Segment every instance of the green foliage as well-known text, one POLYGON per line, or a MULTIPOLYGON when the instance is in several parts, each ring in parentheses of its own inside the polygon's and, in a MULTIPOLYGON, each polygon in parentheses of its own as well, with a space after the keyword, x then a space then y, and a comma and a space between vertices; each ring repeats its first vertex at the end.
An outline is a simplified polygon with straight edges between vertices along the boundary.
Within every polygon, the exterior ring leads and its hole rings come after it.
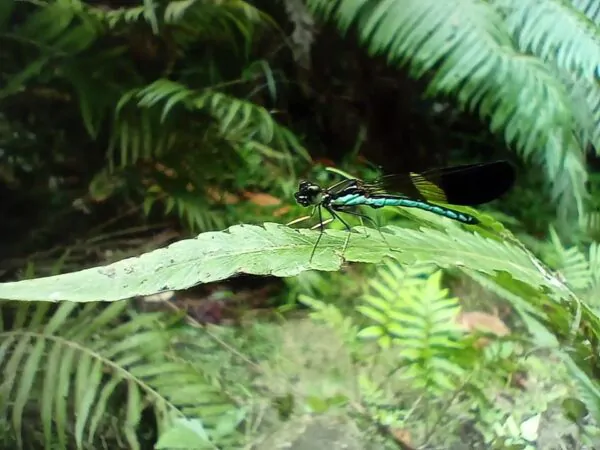
POLYGON ((397 262, 387 261, 369 285, 373 292, 364 296, 364 304, 357 310, 377 324, 361 330, 358 336, 364 338, 376 338, 380 346, 388 350, 394 341, 398 349, 398 354, 405 364, 407 377, 412 378, 416 388, 422 389, 429 394, 435 395, 456 389, 465 375, 465 370, 455 361, 465 349, 459 342, 461 331, 455 319, 459 311, 458 299, 447 297, 448 292, 440 287, 442 271, 433 272, 432 267, 415 265, 404 270, 397 262))
POLYGON ((174 30, 174 36, 177 41, 188 42, 192 37, 205 35, 207 31, 212 33, 221 29, 220 37, 232 38, 231 30, 235 30, 244 35, 252 34, 253 26, 268 18, 246 1, 230 0, 216 3, 199 0, 145 0, 142 5, 131 7, 122 7, 104 12, 100 10, 94 11, 113 28, 122 25, 128 25, 138 22, 145 22, 151 25, 152 32, 159 34, 161 26, 170 25, 177 25, 174 30))
MULTIPOLYGON (((587 251, 564 249, 555 236, 557 275, 551 272, 495 221, 486 216, 476 234, 423 212, 405 213, 424 228, 355 229, 351 234, 338 230, 326 231, 312 261, 310 257, 319 232, 291 229, 267 222, 264 227, 243 225, 178 242, 170 247, 106 266, 50 277, 0 285, 0 299, 89 302, 80 309, 72 303, 21 304, 10 329, 0 332, 0 367, 5 411, 21 440, 34 407, 46 445, 94 444, 99 436, 126 440, 128 448, 139 448, 141 416, 150 410, 158 425, 158 448, 232 446, 245 411, 236 408, 218 380, 175 356, 172 344, 191 347, 161 315, 135 314, 120 323, 127 304, 115 300, 220 280, 243 273, 287 277, 316 270, 338 271, 347 262, 383 263, 358 306, 359 318, 317 298, 341 298, 339 285, 310 282, 312 292, 300 298, 315 311, 314 316, 329 324, 349 348, 358 371, 357 386, 369 416, 379 424, 401 426, 427 416, 427 408, 442 421, 458 393, 484 397, 487 382, 515 369, 510 360, 520 355, 521 347, 496 343, 476 355, 453 321, 459 304, 441 286, 441 272, 432 267, 457 267, 505 299, 515 308, 537 345, 560 357, 571 374, 577 395, 591 415, 599 421, 600 388, 593 375, 599 370, 594 351, 600 330, 597 307, 599 246, 593 243, 587 251), (398 402, 389 396, 389 389, 407 394, 398 402), (385 375, 370 373, 363 367, 384 369, 385 375), (380 348, 364 340, 360 337, 377 338, 380 348), (99 300, 115 302, 104 308, 94 303, 99 300)), ((108 162, 89 186, 102 197, 133 194, 148 215, 157 204, 180 217, 191 230, 222 229, 241 216, 261 219, 242 202, 226 204, 228 191, 275 191, 288 196, 295 177, 294 161, 309 158, 293 133, 276 122, 271 106, 278 95, 278 74, 255 48, 264 30, 274 31, 269 18, 245 1, 145 0, 126 8, 97 7, 77 0, 52 0, 45 4, 5 1, 0 5, 1 117, 28 98, 59 98, 67 119, 54 118, 54 108, 18 111, 4 134, 21 127, 64 160, 96 145, 108 162), (69 125, 82 130, 46 145, 44 129, 53 131, 59 137, 69 125), (27 124, 18 116, 37 117, 27 124)), ((599 59, 597 13, 594 2, 492 0, 484 2, 310 0, 312 6, 347 30, 354 23, 372 53, 386 54, 390 60, 408 65, 413 76, 429 80, 428 94, 453 96, 464 110, 476 111, 526 159, 541 163, 565 212, 574 206, 587 228, 594 228, 597 217, 583 214, 584 184, 583 148, 600 145, 600 94, 596 78, 599 59)), ((478 415, 486 429, 501 424, 488 441, 512 433, 522 418, 478 415)), ((346 398, 313 399, 311 407, 346 404, 346 398)), ((26 153, 2 141, 2 146, 21 159, 26 153)))
MULTIPOLYGON (((0 298, 85 301, 98 300, 98 291, 106 301, 151 293, 167 289, 183 289, 199 283, 219 280, 241 273, 282 276, 291 276, 309 269, 338 270, 344 260, 377 263, 390 257, 402 264, 418 262, 445 267, 457 267, 512 304, 536 342, 562 360, 571 373, 582 401, 592 413, 600 390, 591 375, 598 369, 589 344, 600 332, 600 320, 593 302, 577 296, 579 292, 549 270, 497 223, 486 216, 479 216, 487 227, 479 229, 482 234, 469 233, 452 222, 416 210, 413 215, 432 227, 416 230, 389 226, 379 231, 358 227, 350 235, 345 231, 330 230, 322 237, 312 262, 310 256, 319 234, 309 230, 295 230, 275 224, 266 224, 262 227, 241 225, 224 232, 200 234, 195 240, 181 241, 169 247, 107 266, 57 276, 0 284, 0 298), (341 253, 349 237, 348 247, 341 253)), ((401 270, 388 263, 372 286, 377 289, 370 293, 360 310, 375 322, 362 331, 362 335, 376 337, 393 348, 402 343, 396 354, 412 378, 433 391, 467 390, 480 397, 490 376, 515 370, 504 362, 516 355, 516 348, 509 346, 489 347, 475 366, 468 352, 460 352, 465 343, 453 339, 454 326, 447 324, 456 307, 456 302, 446 296, 435 276, 407 283, 401 270), (466 368, 477 377, 473 379, 464 376, 466 368), (469 383, 459 387, 458 382, 466 379, 469 383)), ((344 343, 357 342, 357 328, 346 316, 331 308, 318 308, 324 317, 338 328, 344 343)), ((575 272, 569 278, 586 290, 592 285, 580 275, 591 273, 577 256, 568 258, 575 272)), ((364 360, 364 348, 350 343, 354 361, 364 360)), ((409 273, 408 280, 414 280, 421 269, 409 273)))
MULTIPOLYGON (((364 325, 333 306, 301 298, 318 312, 320 318, 331 324, 350 348, 354 362, 375 364, 379 354, 391 354, 386 370, 388 382, 409 380, 413 397, 393 412, 386 412, 379 402, 369 414, 380 421, 402 424, 422 408, 416 402, 420 391, 437 392, 435 411, 447 411, 442 404, 458 392, 482 397, 491 377, 515 370, 504 363, 518 354, 515 346, 492 346, 476 356, 468 350, 470 342, 461 338, 451 320, 458 304, 440 286, 439 272, 431 274, 430 264, 446 267, 458 267, 508 300, 519 313, 538 346, 545 346, 569 368, 582 401, 591 413, 599 401, 597 384, 590 375, 597 369, 595 359, 590 358, 591 348, 588 343, 600 329, 600 321, 595 308, 549 271, 504 230, 505 241, 485 229, 488 237, 467 232, 455 224, 432 217, 432 225, 446 225, 444 232, 427 227, 419 230, 390 227, 379 232, 360 227, 352 234, 343 258, 350 261, 377 262, 385 260, 385 265, 369 285, 370 290, 357 309, 369 320, 364 325), (378 338, 388 350, 375 351, 360 336, 378 338), (416 263, 415 267, 407 268, 398 265, 416 263), (392 377, 396 372, 404 377, 392 377)), ((108 266, 74 273, 13 283, 0 284, 0 298, 35 299, 86 301, 98 298, 99 291, 106 301, 169 289, 181 289, 198 283, 222 279, 237 273, 250 273, 289 276, 308 269, 336 270, 342 263, 340 254, 349 233, 329 230, 322 239, 313 262, 308 260, 319 233, 306 230, 293 230, 276 224, 265 224, 264 228, 253 226, 236 226, 226 232, 201 234, 197 239, 179 242, 166 248, 108 266)), ((381 380, 368 377, 360 382, 366 396, 375 400, 386 392, 376 385, 381 380)), ((177 423, 178 429, 193 429, 185 435, 196 436, 196 423, 177 423)), ((492 230, 502 228, 487 218, 483 218, 492 230)), ((90 313, 90 323, 100 315, 90 313)), ((94 367, 92 359, 87 370, 91 372, 94 367)), ((137 339, 127 339, 134 347, 137 339)), ((577 281, 582 276, 569 277, 577 281)))
MULTIPOLYGON (((35 404, 40 413, 36 421, 42 431, 46 448, 56 445, 66 449, 73 441, 79 448, 94 444, 102 434, 103 439, 125 439, 127 448, 140 449, 140 428, 144 411, 150 411, 155 418, 160 436, 183 419, 196 422, 196 429, 203 429, 205 448, 217 448, 215 438, 224 442, 235 437, 235 429, 222 433, 238 409, 215 382, 178 357, 172 345, 177 343, 178 328, 167 322, 161 313, 144 313, 131 316, 126 321, 122 321, 128 302, 116 302, 106 307, 91 302, 81 309, 74 303, 65 302, 54 308, 50 303, 22 303, 15 308, 11 327, 0 332, 0 367, 3 381, 4 415, 10 414, 18 443, 22 445, 24 421, 32 421, 28 408, 35 404)), ((5 303, 3 315, 13 310, 5 303)))
POLYGON ((569 291, 542 270, 539 262, 515 242, 503 241, 498 235, 487 237, 465 231, 451 223, 445 231, 424 228, 417 230, 389 226, 380 232, 372 229, 357 227, 351 235, 344 231, 328 230, 323 236, 312 260, 311 254, 319 236, 319 231, 295 230, 276 224, 268 223, 263 226, 236 225, 223 232, 201 233, 196 239, 182 240, 168 247, 147 253, 139 257, 126 259, 110 265, 57 276, 0 284, 0 298, 21 299, 88 301, 98 300, 98 292, 102 294, 102 300, 109 301, 175 289, 183 289, 198 284, 225 279, 239 273, 281 276, 292 276, 309 269, 332 271, 339 269, 344 261, 376 263, 389 256, 401 262, 420 260, 444 267, 457 265, 492 276, 505 271, 516 280, 537 288, 542 287, 552 290, 552 297, 557 299, 569 297, 569 291), (344 244, 349 241, 343 254, 344 244))
POLYGON ((514 145, 524 158, 541 164, 552 187, 552 197, 560 200, 558 211, 563 215, 573 211, 573 207, 582 216, 586 176, 583 153, 589 143, 598 148, 598 120, 590 120, 598 115, 599 88, 596 79, 600 54, 598 26, 575 8, 593 15, 595 10, 589 2, 575 2, 574 6, 559 0, 546 1, 496 0, 484 3, 478 0, 441 2, 396 0, 384 2, 311 0, 309 4, 324 17, 334 19, 343 32, 355 25, 361 40, 368 44, 370 53, 386 55, 391 62, 408 66, 411 76, 428 80, 427 95, 450 95, 462 109, 478 112, 494 132, 503 134, 507 143, 514 145))
POLYGON ((593 242, 590 244, 586 254, 577 246, 565 248, 561 242, 556 232, 551 227, 550 234, 551 242, 554 253, 554 257, 552 263, 553 267, 557 269, 568 284, 584 299, 595 307, 600 306, 598 299, 598 295, 600 292, 600 244, 593 242))
MULTIPOLYGON (((465 271, 479 283, 508 301, 519 314, 538 347, 550 350, 553 358, 558 358, 567 372, 572 390, 569 395, 564 397, 564 402, 578 402, 585 406, 583 415, 589 414, 591 421, 585 421, 581 418, 573 419, 582 432, 582 439, 589 439, 598 433, 597 425, 600 421, 600 387, 594 374, 598 371, 598 363, 591 343, 597 341, 600 330, 600 325, 597 320, 598 302, 597 296, 598 244, 594 242, 584 251, 576 246, 566 247, 562 244, 555 231, 551 229, 551 240, 547 246, 541 246, 541 251, 550 265, 558 271, 554 276, 556 281, 569 287, 574 293, 570 301, 560 303, 550 308, 547 297, 535 293, 526 286, 518 286, 513 282, 501 277, 491 280, 470 270, 465 271)), ((570 414, 569 410, 565 405, 565 413, 570 414)))
POLYGON ((597 6, 594 0, 571 0, 571 2, 575 8, 582 12, 594 23, 600 23, 600 11, 597 6))
MULTIPOLYGON (((262 30, 274 29, 270 18, 244 1, 207 2, 202 0, 176 1, 144 1, 127 8, 96 7, 77 0, 53 0, 22 11, 24 22, 0 36, 0 40, 16 53, 24 51, 22 59, 7 54, 2 76, 9 81, 0 89, 0 100, 14 101, 36 92, 41 85, 54 96, 66 99, 63 108, 74 120, 54 123, 49 127, 69 128, 69 137, 74 139, 73 125, 79 121, 89 136, 80 143, 72 142, 59 153, 82 158, 81 150, 90 146, 104 149, 108 164, 96 178, 114 177, 121 188, 107 191, 108 196, 144 196, 145 213, 149 214, 155 204, 161 204, 167 214, 174 213, 192 230, 218 229, 237 221, 238 209, 228 208, 209 194, 215 186, 233 191, 287 189, 286 184, 294 181, 293 159, 298 158, 306 161, 309 157, 293 134, 277 122, 271 112, 259 104, 271 102, 277 93, 276 76, 257 50, 262 30)), ((90 186, 98 184, 95 178, 90 186)))
MULTIPOLYGON (((458 299, 449 297, 448 291, 441 286, 441 272, 429 264, 418 263, 403 265, 389 258, 374 273, 356 307, 359 317, 351 311, 344 312, 327 300, 339 302, 337 298, 321 294, 323 301, 301 294, 299 300, 311 308, 311 318, 325 323, 335 331, 350 354, 355 365, 350 375, 358 388, 360 403, 365 406, 361 411, 370 420, 384 427, 410 430, 414 443, 435 445, 440 437, 440 445, 449 445, 452 439, 448 435, 435 437, 442 428, 447 432, 451 426, 460 426, 461 419, 453 418, 451 406, 461 403, 464 413, 469 408, 465 405, 473 402, 489 408, 492 399, 485 400, 510 372, 504 369, 506 362, 516 359, 513 351, 494 352, 494 342, 483 352, 475 350, 473 336, 468 336, 458 323, 459 308, 458 299), (374 338, 379 348, 373 348, 374 338)), ((495 436, 495 431, 491 423, 485 430, 495 436)))

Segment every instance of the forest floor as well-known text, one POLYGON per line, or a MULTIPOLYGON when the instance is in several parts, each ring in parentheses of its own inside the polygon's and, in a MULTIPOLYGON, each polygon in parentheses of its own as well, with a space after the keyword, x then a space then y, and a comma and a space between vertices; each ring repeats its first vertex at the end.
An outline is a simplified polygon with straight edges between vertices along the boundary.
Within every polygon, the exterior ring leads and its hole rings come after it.
MULTIPOLYGON (((264 407, 252 448, 259 450, 285 449, 296 450, 328 449, 364 450, 410 448, 458 450, 499 448, 484 444, 484 436, 476 429, 469 400, 456 402, 447 412, 445 420, 437 420, 437 431, 431 428, 436 419, 432 416, 428 426, 428 420, 408 418, 402 428, 384 430, 366 421, 358 386, 358 373, 345 346, 336 333, 326 326, 305 317, 276 325, 268 332, 273 350, 271 356, 260 363, 262 373, 254 382, 255 387, 266 395, 260 400, 264 407), (286 417, 281 419, 282 399, 288 399, 286 417), (426 428, 431 437, 427 445, 421 446, 426 428), (335 406, 335 398, 347 400, 335 406)), ((566 373, 560 365, 541 356, 529 356, 526 363, 528 370, 526 386, 521 390, 508 386, 493 393, 495 405, 488 413, 486 419, 497 428, 508 414, 523 420, 540 415, 539 426, 526 432, 538 438, 526 443, 522 438, 523 421, 513 429, 505 422, 506 443, 523 444, 512 448, 548 450, 568 450, 600 448, 600 441, 591 446, 581 444, 576 426, 564 417, 561 404, 568 393, 566 373), (512 435, 521 435, 519 442, 512 435)))

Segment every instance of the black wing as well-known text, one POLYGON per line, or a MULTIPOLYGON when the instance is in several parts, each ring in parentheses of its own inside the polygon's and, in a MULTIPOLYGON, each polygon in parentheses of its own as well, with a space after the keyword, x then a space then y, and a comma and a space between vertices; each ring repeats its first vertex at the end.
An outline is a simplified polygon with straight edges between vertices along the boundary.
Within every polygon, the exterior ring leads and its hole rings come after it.
POLYGON ((442 203, 470 206, 478 205, 489 202, 500 197, 512 187, 516 178, 515 168, 507 161, 496 161, 489 163, 463 165, 431 170, 421 173, 415 173, 392 175, 386 175, 371 183, 366 182, 361 185, 370 193, 376 195, 384 195, 388 193, 398 193, 407 197, 442 203))

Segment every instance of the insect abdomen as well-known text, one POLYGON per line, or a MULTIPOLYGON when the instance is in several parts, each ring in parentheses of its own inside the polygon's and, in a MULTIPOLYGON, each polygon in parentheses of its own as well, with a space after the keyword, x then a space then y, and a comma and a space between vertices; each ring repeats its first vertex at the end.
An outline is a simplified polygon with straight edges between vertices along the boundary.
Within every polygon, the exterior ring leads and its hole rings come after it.
POLYGON ((424 201, 405 198, 379 197, 367 197, 360 194, 348 194, 334 200, 331 204, 341 206, 369 206, 375 208, 389 206, 412 207, 420 209, 467 224, 476 224, 480 222, 474 217, 445 207, 429 203, 424 201))
POLYGON ((413 207, 427 211, 467 224, 476 224, 480 222, 474 217, 448 208, 417 200, 405 199, 372 199, 375 200, 384 200, 385 202, 384 206, 394 206, 413 207))

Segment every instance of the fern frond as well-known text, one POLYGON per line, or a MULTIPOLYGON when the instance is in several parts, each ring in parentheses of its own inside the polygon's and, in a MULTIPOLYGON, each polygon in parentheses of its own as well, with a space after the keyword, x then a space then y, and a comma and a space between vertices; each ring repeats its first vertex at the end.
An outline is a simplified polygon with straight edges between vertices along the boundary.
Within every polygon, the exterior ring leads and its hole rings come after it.
POLYGON ((588 250, 588 258, 591 275, 591 293, 590 298, 597 300, 593 303, 597 303, 598 295, 600 295, 600 243, 594 241, 590 246, 588 250))
MULTIPOLYGON (((560 0, 552 0, 543 2, 508 0, 495 0, 491 3, 503 14, 504 20, 515 39, 520 51, 537 56, 548 63, 549 67, 558 71, 557 76, 565 82, 574 96, 583 100, 572 106, 577 118, 577 122, 590 133, 596 150, 600 148, 600 114, 599 109, 600 87, 597 82, 598 70, 600 63, 600 28, 579 11, 567 2, 560 0), (564 79, 572 76, 572 80, 564 79)), ((581 140, 582 144, 586 146, 586 140, 581 140)))
POLYGON ((100 18, 105 21, 109 28, 114 28, 123 23, 128 24, 139 21, 143 18, 146 9, 144 5, 135 6, 126 8, 122 7, 117 9, 113 9, 109 11, 104 11, 100 9, 93 9, 92 11, 100 18))
POLYGON ((551 227, 550 232, 551 240, 554 250, 558 256, 555 265, 570 286, 575 290, 593 306, 600 304, 598 300, 600 293, 600 244, 597 242, 592 242, 587 249, 587 254, 576 246, 565 247, 560 240, 555 231, 551 227))
POLYGON ((164 11, 164 19, 166 23, 186 25, 186 19, 200 26, 200 28, 213 26, 225 23, 226 21, 237 27, 240 32, 247 34, 249 30, 243 25, 253 23, 257 24, 265 21, 266 17, 260 10, 248 2, 241 0, 227 0, 219 2, 208 2, 201 0, 184 0, 182 1, 172 1, 167 4, 164 11))
POLYGON ((459 310, 458 299, 447 297, 447 290, 440 288, 441 270, 431 274, 432 268, 418 264, 405 271, 396 261, 386 261, 376 277, 369 283, 371 292, 363 297, 364 303, 356 309, 376 324, 359 331, 358 337, 377 338, 380 345, 386 349, 393 345, 397 345, 399 355, 405 363, 405 374, 418 389, 425 389, 429 392, 436 393, 447 392, 455 389, 464 373, 463 367, 453 361, 456 351, 462 347, 459 341, 461 330, 455 320, 459 310))
POLYGON ((504 0, 492 0, 492 4, 503 16, 503 20, 514 37, 518 46, 521 51, 535 55, 546 61, 554 64, 558 67, 573 73, 579 77, 594 81, 597 77, 600 60, 600 29, 582 13, 565 1, 560 0, 534 1, 504 0))
POLYGON ((166 213, 174 211, 189 224, 192 231, 205 231, 223 228, 235 221, 234 214, 227 214, 220 208, 212 208, 213 202, 206 201, 205 189, 217 173, 222 174, 218 182, 222 185, 235 189, 243 187, 243 182, 251 172, 252 166, 259 167, 262 172, 259 176, 264 187, 271 187, 278 177, 293 171, 292 160, 297 155, 309 160, 308 154, 291 131, 277 124, 266 109, 253 103, 211 90, 194 90, 172 80, 160 79, 143 88, 130 91, 122 97, 118 105, 111 145, 109 151, 111 166, 127 167, 140 161, 147 163, 157 161, 175 175, 168 176, 150 167, 146 172, 146 192, 145 211, 158 201, 166 201, 166 213), (268 161, 275 166, 269 172, 265 166, 268 161))
POLYGON ((211 205, 201 199, 197 191, 188 192, 180 189, 176 190, 164 189, 157 185, 149 189, 146 197, 144 200, 144 211, 147 216, 155 204, 159 203, 163 204, 165 214, 175 213, 186 225, 189 230, 194 231, 219 229, 225 227, 227 222, 227 216, 224 211, 215 210, 211 205))
POLYGON ((269 19, 250 3, 240 0, 228 0, 217 2, 207 2, 203 0, 176 0, 156 3, 152 0, 144 0, 143 5, 119 8, 106 11, 97 8, 93 8, 95 15, 106 23, 111 29, 136 22, 145 22, 150 26, 154 34, 158 34, 166 26, 170 27, 175 41, 180 45, 192 42, 200 36, 210 35, 213 39, 217 37, 228 39, 232 38, 232 31, 237 31, 243 36, 248 37, 253 33, 253 26, 266 24, 269 19))
POLYGON ((208 430, 219 421, 221 415, 235 407, 217 387, 187 365, 169 358, 169 352, 173 331, 161 324, 161 315, 146 313, 119 324, 128 302, 116 302, 104 308, 92 303, 76 311, 77 305, 65 301, 53 311, 45 304, 23 304, 18 306, 13 327, 0 333, 0 370, 2 374, 5 410, 10 405, 13 425, 20 442, 25 407, 30 402, 39 401, 40 416, 46 447, 50 448, 55 437, 64 449, 71 438, 79 448, 93 443, 99 431, 108 426, 111 414, 122 412, 120 431, 132 449, 140 448, 137 436, 142 410, 149 405, 154 409, 159 430, 167 429, 176 418, 198 418, 208 430), (115 409, 116 403, 125 407, 115 409))
MULTIPOLYGON (((268 157, 289 157, 293 151, 308 159, 308 155, 291 132, 275 122, 269 112, 259 105, 208 89, 201 91, 191 89, 180 83, 165 79, 160 79, 143 88, 130 91, 123 96, 117 106, 117 115, 116 124, 120 130, 114 135, 118 142, 114 144, 121 149, 121 160, 126 164, 132 164, 139 158, 163 153, 174 147, 177 140, 177 135, 168 136, 164 131, 173 120, 166 121, 176 107, 182 108, 193 114, 200 113, 198 118, 209 117, 216 126, 221 137, 236 146, 248 146, 268 157), (134 113, 132 118, 125 121, 120 118, 124 110, 133 100, 146 112, 138 117, 134 113), (160 123, 155 123, 158 119, 158 110, 160 110, 160 123), (129 122, 142 121, 136 126, 129 122)), ((205 124, 208 129, 211 122, 205 124)))
POLYGON ((87 48, 98 36, 100 29, 100 23, 92 17, 85 13, 84 4, 78 0, 68 1, 54 0, 44 7, 36 10, 17 31, 19 35, 32 41, 40 44, 40 50, 50 52, 55 56, 74 55, 87 48))
POLYGON ((600 5, 594 0, 570 0, 570 3, 576 8, 583 13, 595 24, 600 25, 600 5))
POLYGON ((575 246, 566 249, 562 244, 555 230, 551 227, 550 232, 551 240, 558 255, 557 267, 570 286, 577 291, 584 291, 589 288, 592 280, 592 273, 586 255, 575 246))
POLYGON ((595 421, 600 421, 600 386, 595 378, 592 378, 587 374, 576 364, 574 360, 565 353, 562 356, 565 364, 581 400, 585 405, 590 414, 595 421))
POLYGON ((371 54, 384 54, 394 63, 407 64, 412 77, 430 76, 427 94, 451 94, 463 109, 471 111, 477 110, 493 132, 503 133, 507 142, 515 145, 525 158, 542 162, 549 181, 565 180, 553 190, 554 198, 561 199, 561 207, 572 212, 574 203, 578 208, 578 214, 582 213, 581 193, 585 192, 585 176, 581 147, 573 131, 578 125, 570 109, 570 97, 565 87, 541 60, 521 54, 513 46, 513 40, 501 15, 495 11, 491 4, 477 0, 457 0, 440 2, 436 0, 393 0, 375 3, 365 0, 312 0, 308 3, 317 11, 328 17, 334 17, 340 29, 345 31, 356 22, 361 40, 368 44, 371 54), (563 155, 568 158, 563 166, 563 155), (562 172, 564 167, 567 177, 562 172))
POLYGON ((600 241, 600 212, 593 211, 589 212, 580 218, 580 229, 584 236, 583 241, 587 237, 594 241, 600 241))
MULTIPOLYGON (((66 1, 59 1, 55 0, 31 13, 24 22, 14 31, 17 38, 27 42, 37 50, 37 56, 27 61, 27 65, 19 73, 11 75, 8 83, 0 89, 0 98, 15 94, 24 88, 30 80, 38 76, 45 71, 51 61, 63 60, 79 54, 90 48, 101 35, 102 25, 95 17, 87 14, 82 3, 78 0, 66 1)), ((47 73, 49 79, 60 75, 50 69, 47 73)))
POLYGON ((596 152, 599 152, 600 146, 600 86, 596 81, 580 77, 572 73, 568 73, 563 71, 558 71, 557 75, 563 81, 569 92, 572 102, 572 109, 578 124, 578 130, 573 130, 579 134, 579 139, 583 148, 587 148, 591 142, 596 152))
POLYGON ((279 224, 267 223, 263 226, 241 225, 230 227, 227 231, 203 233, 194 239, 182 240, 168 247, 102 267, 49 277, 10 283, 0 283, 0 298, 17 299, 88 301, 97 300, 99 295, 107 301, 151 294, 168 289, 183 289, 197 284, 220 280, 241 273, 287 277, 312 269, 331 271, 338 270, 344 261, 377 263, 389 256, 403 263, 411 263, 418 260, 444 267, 464 267, 492 276, 502 271, 535 289, 545 287, 553 300, 572 298, 572 294, 559 280, 552 278, 539 262, 520 246, 472 233, 456 228, 443 232, 431 229, 414 230, 396 227, 385 227, 385 236, 371 229, 360 227, 354 229, 342 258, 341 252, 349 235, 346 231, 328 230, 321 237, 318 231, 290 229, 279 224), (318 239, 319 244, 311 261, 311 255, 318 239))
POLYGON ((347 345, 351 345, 355 343, 358 332, 358 327, 354 324, 352 319, 341 312, 335 305, 329 304, 305 295, 301 294, 298 299, 299 302, 311 308, 311 317, 312 319, 321 321, 334 330, 340 337, 342 341, 347 345))

